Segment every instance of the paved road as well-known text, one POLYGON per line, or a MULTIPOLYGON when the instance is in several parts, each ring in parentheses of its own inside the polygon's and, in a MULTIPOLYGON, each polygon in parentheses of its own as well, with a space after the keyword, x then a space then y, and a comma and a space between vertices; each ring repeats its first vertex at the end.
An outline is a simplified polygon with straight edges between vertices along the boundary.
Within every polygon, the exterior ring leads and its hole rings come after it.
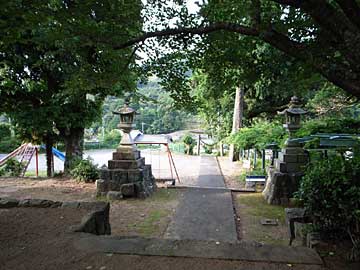
MULTIPOLYGON (((183 240, 187 239, 202 240, 209 240, 225 242, 237 242, 237 237, 231 193, 228 191, 213 189, 190 188, 192 189, 186 189, 165 235, 166 238, 183 240)), ((196 185, 202 187, 225 187, 224 180, 217 163, 216 158, 209 156, 203 156, 200 163, 199 176, 196 185)))

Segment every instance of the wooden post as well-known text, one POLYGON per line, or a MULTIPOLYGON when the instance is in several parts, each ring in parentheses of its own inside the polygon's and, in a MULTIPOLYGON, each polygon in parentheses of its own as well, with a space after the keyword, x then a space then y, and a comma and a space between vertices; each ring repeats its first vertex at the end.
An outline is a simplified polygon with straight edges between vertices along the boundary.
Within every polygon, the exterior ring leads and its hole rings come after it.
POLYGON ((36 177, 40 176, 39 175, 38 164, 38 149, 39 148, 35 147, 35 154, 36 160, 35 158, 36 162, 36 177))
POLYGON ((221 141, 219 146, 220 150, 220 156, 224 156, 224 149, 223 144, 221 141))
POLYGON ((174 169, 179 183, 181 183, 180 180, 176 167, 170 150, 169 148, 169 153, 174 169))
POLYGON ((262 152, 262 169, 265 170, 265 149, 263 149, 262 152))
POLYGON ((170 168, 171 174, 171 178, 173 182, 172 181, 172 185, 175 185, 175 180, 173 176, 173 172, 172 167, 170 153, 170 149, 168 145, 169 144, 164 145, 166 146, 168 158, 170 168))
POLYGON ((257 152, 255 148, 254 150, 254 168, 256 168, 257 162, 257 152))
POLYGON ((51 158, 51 177, 55 176, 54 175, 55 170, 54 169, 54 155, 52 151, 51 158))
POLYGON ((197 153, 200 157, 200 142, 201 138, 200 134, 198 134, 197 149, 197 153))

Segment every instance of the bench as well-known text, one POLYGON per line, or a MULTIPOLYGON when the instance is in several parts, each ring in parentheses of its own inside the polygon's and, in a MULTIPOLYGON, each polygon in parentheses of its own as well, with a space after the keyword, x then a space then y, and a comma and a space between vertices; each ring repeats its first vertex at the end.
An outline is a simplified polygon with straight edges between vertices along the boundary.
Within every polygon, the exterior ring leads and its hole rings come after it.
POLYGON ((265 185, 266 180, 266 176, 246 176, 245 180, 246 184, 245 182, 245 187, 250 188, 254 188, 258 182, 259 183, 262 185, 265 185))

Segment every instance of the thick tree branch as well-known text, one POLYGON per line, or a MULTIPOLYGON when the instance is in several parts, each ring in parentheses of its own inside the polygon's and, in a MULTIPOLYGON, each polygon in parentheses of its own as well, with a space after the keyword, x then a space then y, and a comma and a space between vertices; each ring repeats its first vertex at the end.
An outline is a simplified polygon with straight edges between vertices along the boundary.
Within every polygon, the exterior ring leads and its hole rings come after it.
POLYGON ((348 68, 343 66, 338 62, 335 66, 331 59, 326 58, 319 58, 313 55, 311 51, 308 47, 298 43, 291 40, 286 36, 274 30, 269 30, 262 35, 262 40, 268 43, 274 47, 297 59, 307 62, 318 72, 330 81, 341 88, 345 90, 352 95, 360 98, 360 79, 348 68))
POLYGON ((331 35, 329 35, 341 42, 344 40, 344 35, 347 30, 353 31, 354 29, 353 25, 348 23, 344 14, 340 12, 334 7, 326 0, 271 0, 274 2, 284 5, 293 6, 291 7, 299 8, 311 16, 314 21, 321 27, 323 31, 328 31, 331 35))
POLYGON ((250 27, 232 23, 223 22, 219 22, 206 26, 190 28, 175 28, 146 33, 136 38, 130 40, 125 43, 112 47, 115 49, 122 49, 144 41, 147 39, 155 37, 163 37, 177 35, 201 35, 206 34, 217 31, 222 30, 239 33, 250 36, 258 36, 259 34, 258 30, 250 27))
POLYGON ((252 12, 251 16, 252 22, 252 27, 256 29, 259 29, 261 24, 261 1, 259 0, 252 0, 252 12))
POLYGON ((306 45, 297 42, 290 39, 285 35, 280 33, 273 29, 269 29, 271 30, 266 31, 261 34, 261 39, 278 49, 298 59, 307 60, 310 56, 310 51, 308 50, 306 45))
POLYGON ((360 8, 358 4, 355 0, 336 0, 336 1, 343 11, 350 21, 356 26, 360 29, 360 8))
MULTIPOLYGON (((251 27, 233 23, 223 22, 214 23, 206 26, 201 26, 190 28, 186 28, 182 27, 174 29, 167 29, 144 34, 125 43, 115 46, 114 49, 122 49, 154 37, 164 37, 178 35, 184 36, 189 35, 203 35, 222 30, 241 34, 243 35, 257 37, 268 43, 274 47, 297 59, 301 60, 308 63, 316 70, 331 82, 347 91, 349 93, 360 98, 360 79, 354 68, 340 66, 342 62, 336 61, 331 53, 335 51, 338 43, 344 37, 343 34, 349 29, 344 25, 339 25, 339 21, 344 21, 347 25, 351 23, 345 18, 344 14, 330 6, 326 0, 300 0, 296 1, 272 0, 281 4, 290 4, 294 6, 298 5, 316 21, 319 21, 320 27, 329 33, 332 31, 337 34, 337 41, 333 43, 335 47, 329 51, 319 54, 305 44, 291 40, 288 36, 273 29, 261 30, 251 27)), ((328 46, 323 49, 331 49, 331 40, 328 46)), ((344 44, 346 50, 347 43, 340 42, 339 44, 344 44)), ((351 25, 353 31, 355 27, 351 25)), ((317 44, 321 47, 321 43, 317 44)), ((255 4, 259 1, 254 1, 255 4)))
POLYGON ((273 0, 273 2, 276 2, 283 5, 286 5, 298 8, 300 7, 300 2, 302 1, 298 0, 273 0))

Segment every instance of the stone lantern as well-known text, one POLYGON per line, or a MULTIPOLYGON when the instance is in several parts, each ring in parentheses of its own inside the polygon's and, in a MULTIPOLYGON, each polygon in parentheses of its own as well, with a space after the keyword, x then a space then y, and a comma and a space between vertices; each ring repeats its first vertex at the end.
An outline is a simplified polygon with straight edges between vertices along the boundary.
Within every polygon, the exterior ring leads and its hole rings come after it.
POLYGON ((293 139, 295 134, 299 129, 301 126, 301 116, 307 113, 306 111, 301 108, 301 104, 299 98, 295 96, 294 95, 291 99, 289 107, 283 111, 277 113, 285 116, 286 123, 283 125, 287 130, 289 134, 289 139, 285 142, 285 146, 290 147, 297 147, 298 143, 292 141, 291 139, 293 139))
POLYGON ((286 116, 285 117, 286 122, 284 125, 289 134, 289 139, 285 142, 285 146, 274 161, 274 167, 270 167, 268 171, 268 178, 263 194, 267 202, 271 204, 277 204, 288 205, 289 200, 298 189, 300 180, 304 173, 303 172, 308 162, 308 156, 304 151, 298 142, 294 139, 296 131, 301 127, 301 116, 308 113, 300 107, 300 100, 295 96, 291 98, 289 107, 283 111, 278 113, 286 116))
POLYGON ((135 127, 134 121, 136 113, 136 112, 137 111, 130 107, 128 101, 126 101, 123 107, 118 110, 120 111, 114 111, 113 114, 120 115, 120 122, 118 126, 123 133, 119 146, 119 150, 121 150, 124 152, 128 152, 135 151, 137 150, 132 138, 131 138, 130 134, 131 130, 135 127))
POLYGON ((124 106, 117 111, 113 112, 115 114, 120 115, 120 122, 118 126, 123 132, 122 138, 116 152, 113 152, 113 158, 108 161, 108 167, 104 166, 100 169, 100 179, 96 180, 97 194, 99 196, 106 196, 109 200, 120 199, 130 197, 144 198, 152 194, 156 188, 155 179, 152 174, 151 165, 145 165, 145 158, 141 156, 140 152, 137 148, 130 134, 131 130, 135 127, 134 122, 136 111, 129 106, 128 102, 125 102, 124 106))

